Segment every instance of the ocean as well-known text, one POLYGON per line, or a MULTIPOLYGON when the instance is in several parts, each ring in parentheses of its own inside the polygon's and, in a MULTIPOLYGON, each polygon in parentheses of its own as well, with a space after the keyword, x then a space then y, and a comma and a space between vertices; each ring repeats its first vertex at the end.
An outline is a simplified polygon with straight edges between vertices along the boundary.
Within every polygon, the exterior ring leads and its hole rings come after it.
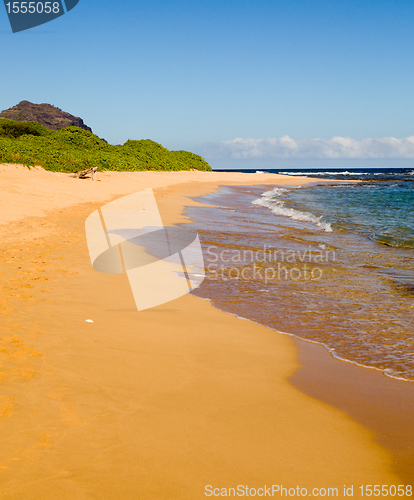
POLYGON ((334 357, 363 366, 381 370, 386 376, 414 382, 414 216, 414 169, 311 169, 302 171, 281 169, 265 171, 294 176, 300 175, 329 180, 328 184, 312 182, 302 187, 288 186, 224 186, 217 192, 196 199, 204 205, 187 207, 185 214, 193 220, 201 240, 207 275, 201 286, 192 294, 211 300, 216 307, 290 335, 323 345, 334 357), (344 185, 337 180, 351 180, 344 185))

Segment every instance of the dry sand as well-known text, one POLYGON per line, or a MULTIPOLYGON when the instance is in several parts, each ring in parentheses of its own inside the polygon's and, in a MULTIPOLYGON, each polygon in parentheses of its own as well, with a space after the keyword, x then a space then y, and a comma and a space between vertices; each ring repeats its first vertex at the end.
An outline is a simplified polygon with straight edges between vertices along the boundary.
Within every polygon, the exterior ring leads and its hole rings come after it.
POLYGON ((84 181, 60 174, 5 165, 0 167, 1 253, 0 332, 0 495, 6 499, 120 499, 195 500, 205 498, 205 485, 226 488, 242 485, 258 488, 267 485, 308 488, 338 487, 338 497, 343 499, 343 487, 354 485, 354 497, 358 498, 360 484, 402 484, 392 471, 391 455, 373 441, 372 434, 345 413, 300 392, 286 380, 298 369, 297 352, 293 340, 266 328, 219 311, 208 302, 189 295, 152 309, 137 313, 125 275, 101 274, 91 268, 84 233, 84 220, 94 209, 115 198, 153 186, 165 225, 181 220, 183 205, 193 203, 187 198, 211 191, 221 184, 300 184, 310 180, 263 174, 188 172, 99 173, 100 182, 84 181))

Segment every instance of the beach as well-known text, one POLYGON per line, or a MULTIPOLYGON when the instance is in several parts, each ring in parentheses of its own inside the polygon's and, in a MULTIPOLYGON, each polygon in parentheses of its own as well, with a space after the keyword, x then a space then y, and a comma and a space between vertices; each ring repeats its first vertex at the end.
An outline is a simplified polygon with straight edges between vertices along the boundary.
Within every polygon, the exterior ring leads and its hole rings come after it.
MULTIPOLYGON (((97 273, 91 265, 86 244, 84 224, 89 214, 112 199, 153 187, 164 225, 192 222, 183 215, 184 207, 196 203, 192 198, 215 191, 221 185, 301 185, 311 182, 310 178, 273 175, 208 172, 99 172, 97 181, 75 179, 64 174, 12 165, 1 165, 0 231, 2 239, 1 279, 0 416, 0 492, 5 499, 199 499, 211 496, 231 496, 229 489, 243 485, 244 493, 275 485, 275 497, 281 496, 281 487, 306 489, 308 495, 317 496, 320 489, 337 488, 339 498, 361 496, 360 485, 406 485, 398 474, 393 453, 375 440, 374 432, 351 417, 347 410, 317 399, 322 396, 315 389, 313 397, 298 389, 288 379, 300 371, 298 348, 292 338, 214 308, 210 302, 188 294, 168 303, 138 313, 125 275, 97 273)), ((335 370, 325 366, 325 380, 335 370)), ((302 379, 296 386, 308 389, 302 379)))

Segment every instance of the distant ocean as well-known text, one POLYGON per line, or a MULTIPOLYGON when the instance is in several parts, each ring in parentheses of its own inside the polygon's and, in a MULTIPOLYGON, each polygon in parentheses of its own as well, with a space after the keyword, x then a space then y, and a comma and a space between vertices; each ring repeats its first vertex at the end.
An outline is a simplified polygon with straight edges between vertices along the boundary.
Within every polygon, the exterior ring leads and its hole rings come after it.
POLYGON ((352 169, 266 170, 266 172, 295 176, 301 175, 333 181, 326 185, 311 183, 303 187, 281 186, 222 187, 218 192, 197 199, 209 207, 188 207, 185 212, 193 221, 201 238, 208 275, 194 294, 211 300, 217 307, 291 335, 322 344, 337 358, 380 370, 389 376, 414 382, 414 169, 401 169, 352 169), (358 180, 363 182, 343 184, 336 180, 358 180))

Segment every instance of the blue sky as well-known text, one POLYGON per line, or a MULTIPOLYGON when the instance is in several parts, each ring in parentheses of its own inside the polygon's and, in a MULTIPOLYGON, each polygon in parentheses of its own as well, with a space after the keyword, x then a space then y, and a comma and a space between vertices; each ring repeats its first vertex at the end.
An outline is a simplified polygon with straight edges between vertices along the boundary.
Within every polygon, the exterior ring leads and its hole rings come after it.
MULTIPOLYGON (((115 1, 80 0, 79 4, 69 13, 45 25, 12 35, 5 10, 0 10, 0 60, 2 75, 0 82, 0 109, 6 109, 24 99, 39 103, 48 102, 83 118, 95 133, 113 143, 121 143, 128 139, 150 138, 171 149, 186 149, 203 153, 206 158, 223 166, 226 158, 236 162, 240 157, 247 168, 249 160, 270 160, 287 154, 257 142, 258 157, 248 145, 245 153, 235 152, 232 141, 237 138, 258 140, 288 136, 302 146, 300 159, 315 156, 314 139, 330 140, 336 136, 352 138, 357 141, 393 137, 401 139, 414 135, 414 34, 413 25, 414 3, 410 1, 359 0, 221 1, 115 1)), ((360 149, 352 148, 330 158, 354 158, 360 149)), ((386 154, 411 158, 411 153, 399 146, 386 154)))

